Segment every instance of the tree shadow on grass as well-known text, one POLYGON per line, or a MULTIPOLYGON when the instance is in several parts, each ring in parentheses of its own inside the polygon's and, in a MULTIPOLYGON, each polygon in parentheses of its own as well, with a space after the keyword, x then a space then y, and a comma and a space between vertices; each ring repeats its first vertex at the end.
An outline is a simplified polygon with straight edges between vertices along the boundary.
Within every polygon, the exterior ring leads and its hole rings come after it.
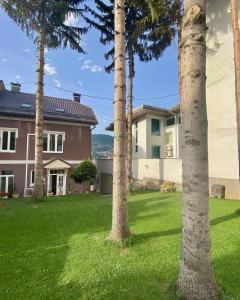
POLYGON ((180 299, 176 296, 175 283, 175 277, 171 282, 167 277, 167 275, 160 270, 157 272, 154 270, 145 270, 145 271, 132 268, 127 271, 115 269, 115 266, 113 265, 109 275, 104 272, 97 274, 95 280, 87 277, 83 285, 78 281, 70 281, 64 284, 59 285, 57 292, 60 297, 58 298, 55 297, 55 291, 49 295, 51 299, 63 299, 67 300, 82 299, 107 300, 114 300, 112 299, 123 300, 127 299, 136 300, 142 299, 145 300, 154 300, 158 299, 171 300, 175 300, 180 299))
MULTIPOLYGON (((182 228, 174 228, 172 229, 164 230, 152 232, 145 233, 134 235, 133 240, 134 243, 144 243, 148 241, 148 239, 163 237, 167 236, 180 235, 182 231, 182 228)), ((210 223, 211 223, 211 227, 231 220, 240 217, 240 209, 239 209, 234 212, 230 214, 213 219, 210 223)))

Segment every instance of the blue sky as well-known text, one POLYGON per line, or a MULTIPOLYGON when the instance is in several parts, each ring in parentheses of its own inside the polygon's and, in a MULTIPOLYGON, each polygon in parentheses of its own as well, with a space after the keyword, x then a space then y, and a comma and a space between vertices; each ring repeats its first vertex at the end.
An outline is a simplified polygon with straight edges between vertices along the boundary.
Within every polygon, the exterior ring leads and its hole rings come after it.
MULTIPOLYGON (((90 95, 113 98, 113 74, 107 74, 104 70, 105 61, 104 54, 106 47, 99 43, 99 33, 92 29, 83 39, 82 44, 87 54, 81 55, 74 51, 69 49, 62 49, 46 51, 46 57, 45 82, 54 86, 45 86, 45 95, 67 98, 72 98, 72 94, 55 88, 56 87, 68 90, 90 95)), ((22 92, 35 93, 35 84, 33 83, 36 79, 36 67, 37 59, 36 46, 14 22, 0 8, 0 18, 1 22, 0 31, 1 40, 0 55, 0 79, 4 80, 6 87, 10 89, 9 82, 18 82, 22 83, 22 92)), ((167 48, 162 57, 156 62, 140 63, 136 58, 136 74, 134 82, 134 107, 138 107, 142 104, 146 104, 163 107, 170 107, 174 105, 178 102, 178 96, 162 97, 162 96, 174 94, 178 92, 177 50, 176 41, 171 46, 167 48), (157 99, 148 99, 152 97, 157 99)), ((89 98, 82 95, 81 102, 92 107, 97 116, 99 124, 93 133, 106 133, 105 128, 113 118, 113 105, 111 100, 104 100, 89 98)), ((69 20, 69 22, 75 22, 75 20, 69 20)))

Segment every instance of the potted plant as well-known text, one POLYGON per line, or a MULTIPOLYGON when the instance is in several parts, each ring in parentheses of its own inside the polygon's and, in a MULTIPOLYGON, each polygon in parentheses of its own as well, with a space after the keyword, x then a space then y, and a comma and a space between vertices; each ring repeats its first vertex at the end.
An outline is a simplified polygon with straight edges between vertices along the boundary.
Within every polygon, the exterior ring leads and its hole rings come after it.
POLYGON ((17 193, 16 186, 14 186, 12 193, 12 198, 14 199, 18 199, 19 197, 19 193, 17 193))
POLYGON ((0 192, 0 199, 7 199, 8 197, 8 193, 4 192, 0 192))

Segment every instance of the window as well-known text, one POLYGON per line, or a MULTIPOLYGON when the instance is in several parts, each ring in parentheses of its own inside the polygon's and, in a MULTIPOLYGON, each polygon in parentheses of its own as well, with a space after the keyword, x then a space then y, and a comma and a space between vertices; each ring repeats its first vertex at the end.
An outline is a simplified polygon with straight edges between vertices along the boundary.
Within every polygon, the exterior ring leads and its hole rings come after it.
POLYGON ((17 129, 11 129, 3 128, 5 129, 0 129, 0 137, 1 141, 0 146, 0 151, 7 152, 15 152, 16 150, 16 143, 17 133, 17 129))
POLYGON ((137 154, 138 150, 138 122, 136 122, 135 125, 135 151, 137 154))
POLYGON ((34 186, 35 176, 35 170, 31 170, 30 177, 30 186, 34 186))
POLYGON ((173 143, 173 133, 171 132, 167 132, 166 135, 166 143, 167 145, 170 144, 172 145, 173 143))
POLYGON ((151 133, 154 135, 160 135, 160 121, 161 120, 152 118, 151 121, 151 133))
POLYGON ((152 146, 152 157, 153 159, 157 159, 160 158, 160 146, 152 146))
POLYGON ((64 137, 64 133, 63 133, 45 132, 43 138, 43 150, 44 152, 55 153, 62 153, 63 151, 63 145, 64 137))
POLYGON ((14 189, 14 178, 13 171, 9 170, 2 170, 0 177, 0 192, 5 193, 12 193, 14 189))
POLYGON ((172 118, 168 118, 167 121, 167 127, 170 126, 175 125, 175 117, 170 117, 172 118))

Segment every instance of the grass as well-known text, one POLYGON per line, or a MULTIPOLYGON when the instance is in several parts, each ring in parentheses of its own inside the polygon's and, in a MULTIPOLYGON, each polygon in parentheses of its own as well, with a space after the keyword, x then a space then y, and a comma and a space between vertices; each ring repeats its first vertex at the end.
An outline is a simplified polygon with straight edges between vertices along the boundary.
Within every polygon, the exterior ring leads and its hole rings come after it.
MULTIPOLYGON (((181 194, 177 193, 167 194, 161 194, 157 192, 146 192, 131 195, 129 203, 129 220, 131 229, 134 234, 131 244, 124 248, 117 247, 104 241, 110 229, 111 221, 111 198, 101 196, 96 194, 84 196, 72 196, 49 198, 36 205, 27 200, 5 200, 0 203, 0 299, 6 300, 11 299, 57 299, 72 300, 76 299, 87 300, 128 299, 132 300, 149 299, 158 299, 169 300, 176 299, 175 292, 175 283, 179 267, 181 224, 181 194)), ((240 299, 240 261, 239 257, 240 249, 240 202, 236 201, 216 200, 211 200, 211 212, 213 256, 213 262, 215 277, 225 294, 224 299, 232 300, 240 299)))

